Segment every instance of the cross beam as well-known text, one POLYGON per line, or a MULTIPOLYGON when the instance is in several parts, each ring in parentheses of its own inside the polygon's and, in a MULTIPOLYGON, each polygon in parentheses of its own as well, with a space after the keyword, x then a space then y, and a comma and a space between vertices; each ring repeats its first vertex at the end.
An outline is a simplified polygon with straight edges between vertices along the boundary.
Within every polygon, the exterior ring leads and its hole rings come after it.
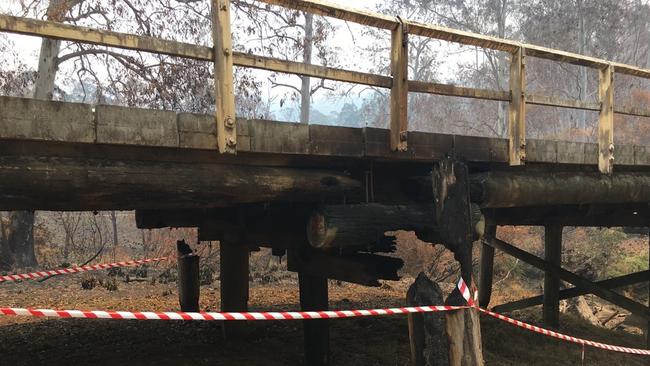
MULTIPOLYGON (((631 285, 642 282, 646 282, 650 276, 650 270, 646 270, 596 282, 594 284, 606 289, 612 289, 631 285)), ((543 295, 539 295, 524 299, 506 303, 494 307, 492 311, 499 312, 509 312, 543 304, 543 295)), ((559 299, 561 300, 571 298, 591 293, 590 291, 579 287, 573 287, 559 291, 559 299)))
POLYGON ((542 259, 497 238, 493 238, 485 243, 543 271, 550 271, 556 273, 560 279, 570 283, 575 286, 584 289, 597 296, 644 318, 650 319, 650 307, 644 305, 601 286, 578 275, 542 259))

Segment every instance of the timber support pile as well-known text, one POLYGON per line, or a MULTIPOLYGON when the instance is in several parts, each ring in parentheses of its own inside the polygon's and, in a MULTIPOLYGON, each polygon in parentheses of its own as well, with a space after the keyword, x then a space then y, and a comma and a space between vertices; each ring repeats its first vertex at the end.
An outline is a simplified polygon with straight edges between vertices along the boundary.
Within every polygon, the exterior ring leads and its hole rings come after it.
POLYGON ((183 239, 177 242, 178 264, 178 282, 179 300, 181 311, 188 312, 199 312, 200 287, 199 266, 200 257, 193 252, 183 239))

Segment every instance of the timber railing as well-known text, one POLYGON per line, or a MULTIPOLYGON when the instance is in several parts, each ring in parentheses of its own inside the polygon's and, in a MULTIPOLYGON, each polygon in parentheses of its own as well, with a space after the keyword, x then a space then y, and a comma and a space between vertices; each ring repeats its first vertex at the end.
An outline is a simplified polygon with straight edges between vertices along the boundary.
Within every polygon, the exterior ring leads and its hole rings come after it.
POLYGON ((627 107, 614 107, 613 74, 617 73, 650 79, 650 70, 581 55, 443 27, 415 22, 391 16, 336 5, 318 0, 258 0, 265 3, 391 31, 391 77, 290 61, 232 51, 230 0, 212 0, 213 47, 208 47, 162 39, 5 15, 0 15, 0 31, 149 52, 205 61, 214 62, 215 76, 217 143, 220 153, 236 153, 236 132, 233 78, 233 65, 391 89, 390 118, 390 145, 393 150, 403 151, 407 149, 407 108, 408 92, 412 92, 509 102, 508 123, 509 159, 510 165, 522 165, 526 158, 525 116, 527 104, 595 111, 599 113, 598 134, 599 168, 602 173, 612 173, 614 161, 613 126, 615 113, 650 118, 650 111, 627 107), (511 53, 509 91, 488 90, 427 82, 408 80, 408 34, 511 53), (592 68, 599 70, 599 103, 563 99, 526 93, 525 61, 528 56, 592 68))

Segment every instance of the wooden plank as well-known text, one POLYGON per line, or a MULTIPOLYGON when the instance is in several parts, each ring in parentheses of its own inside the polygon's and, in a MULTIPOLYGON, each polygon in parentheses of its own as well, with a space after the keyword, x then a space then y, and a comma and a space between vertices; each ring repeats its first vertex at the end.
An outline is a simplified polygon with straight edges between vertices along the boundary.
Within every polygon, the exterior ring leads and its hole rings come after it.
POLYGON ((309 125, 309 154, 318 155, 347 156, 361 157, 364 153, 363 138, 363 130, 360 128, 356 128, 316 125, 309 125))
POLYGON ((214 117, 208 115, 187 113, 179 113, 177 116, 179 147, 184 148, 193 148, 217 150, 216 139, 216 126, 214 122, 214 117))
MULTIPOLYGON (((619 114, 632 116, 643 117, 650 117, 650 110, 642 108, 640 108, 632 106, 615 106, 614 109, 614 113, 619 114)), ((619 72, 618 68, 616 72, 619 72)))
MULTIPOLYGON (((583 164, 585 161, 585 143, 568 141, 556 141, 557 153, 557 162, 564 164, 583 164)), ((595 144, 591 144, 595 147, 596 148, 595 144)))
POLYGON ((332 80, 379 87, 388 88, 392 86, 392 77, 360 72, 359 72, 297 62, 243 53, 239 52, 235 52, 233 62, 235 65, 240 66, 261 69, 278 72, 302 75, 332 80))
POLYGON ((556 141, 548 140, 528 139, 526 152, 527 156, 527 161, 532 162, 557 163, 557 145, 556 141))
POLYGON ((454 96, 468 98, 501 101, 510 101, 510 93, 505 91, 498 91, 494 90, 463 87, 447 84, 445 84, 408 80, 408 88, 410 92, 424 93, 431 94, 449 96, 454 96))
POLYGON ((391 32, 391 72, 393 79, 393 84, 391 88, 390 121, 390 146, 392 151, 406 151, 407 147, 408 111, 408 36, 402 23, 391 32))
POLYGON ((616 165, 634 165, 635 159, 635 155, 634 146, 630 145, 616 145, 616 165))
POLYGON ((96 121, 96 139, 98 143, 173 147, 178 147, 178 134, 176 117, 176 113, 168 111, 140 109, 124 107, 104 105, 99 105, 95 107, 96 121))
POLYGON ((395 17, 339 5, 319 0, 259 0, 262 2, 273 5, 277 5, 285 8, 312 13, 316 15, 325 16, 383 29, 392 30, 400 24, 395 17))
POLYGON ((575 100, 560 99, 555 97, 536 94, 527 94, 526 97, 526 104, 545 106, 565 108, 583 110, 600 111, 600 104, 575 100))
POLYGON ((595 283, 557 266, 527 252, 495 238, 486 243, 524 262, 544 271, 553 271, 562 280, 570 283, 577 287, 583 288, 589 291, 595 295, 627 310, 634 314, 637 314, 645 318, 650 318, 650 308, 615 292, 597 285, 595 283))
POLYGON ((523 165, 526 158, 526 147, 525 124, 526 113, 525 68, 525 49, 519 48, 516 52, 512 54, 510 66, 510 88, 511 100, 509 104, 508 125, 509 151, 509 165, 514 166, 523 165))
POLYGON ((460 157, 469 161, 481 161, 504 162, 508 162, 508 140, 496 138, 485 138, 474 136, 469 136, 453 135, 453 151, 460 157))
POLYGON ((212 31, 214 46, 215 93, 216 105, 215 117, 217 128, 217 144, 219 152, 232 154, 236 153, 236 146, 237 140, 234 91, 232 43, 230 24, 230 0, 212 0, 212 31))
POLYGON ((250 132, 251 138, 250 143, 252 152, 269 153, 300 154, 309 154, 310 150, 309 141, 309 125, 297 123, 257 120, 251 120, 250 125, 250 132))
POLYGON ((459 30, 430 24, 425 24, 413 21, 404 21, 410 34, 433 38, 456 43, 507 52, 512 53, 516 52, 520 45, 518 42, 459 30))
POLYGON ((635 160, 634 164, 637 165, 650 165, 650 147, 648 146, 640 146, 636 145, 634 146, 635 154, 635 160))
POLYGON ((527 206, 507 208, 483 209, 482 211, 487 220, 499 225, 510 225, 537 226, 558 225, 582 227, 645 227, 650 220, 650 215, 647 204, 579 204, 565 205, 527 206))
MULTIPOLYGON (((546 325, 556 330, 559 326, 559 301, 560 279, 553 270, 546 270, 544 274, 543 309, 543 320, 546 325)), ((551 226, 545 226, 545 242, 544 256, 546 261, 556 266, 561 266, 562 240, 562 233, 563 227, 559 225, 553 225, 551 226)))
POLYGON ((69 41, 102 45, 124 49, 136 50, 167 55, 207 61, 212 61, 212 49, 208 47, 156 38, 102 30, 47 21, 4 15, 0 15, 0 31, 64 40, 69 41))
POLYGON ((601 104, 601 108, 599 113, 598 136, 598 147, 599 155, 598 163, 599 171, 604 174, 612 174, 614 162, 614 141, 613 137, 614 119, 614 97, 613 76, 614 70, 611 65, 599 70, 599 99, 601 104))
POLYGON ((43 101, 32 99, 0 96, 0 138, 17 139, 27 139, 91 143, 95 140, 94 117, 91 105, 85 104, 50 101, 43 101))
MULTIPOLYGON (((650 270, 646 270, 644 271, 638 272, 596 282, 594 284, 607 289, 613 289, 623 287, 642 282, 646 282, 650 275, 650 270)), ((543 302, 543 295, 540 295, 499 305, 494 307, 493 311, 501 313, 514 311, 542 304, 543 302)), ((559 299, 562 300, 584 295, 590 293, 589 291, 578 287, 572 287, 570 288, 561 290, 559 293, 559 299)))

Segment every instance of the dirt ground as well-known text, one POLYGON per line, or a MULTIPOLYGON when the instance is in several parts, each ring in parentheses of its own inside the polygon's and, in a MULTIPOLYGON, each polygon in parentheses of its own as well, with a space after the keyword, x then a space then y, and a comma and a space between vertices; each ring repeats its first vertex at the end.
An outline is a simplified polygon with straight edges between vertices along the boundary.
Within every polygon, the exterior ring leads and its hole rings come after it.
MULTIPOLYGON (((138 321, 66 319, 43 319, 24 317, 0 317, 0 365, 279 365, 300 365, 302 354, 302 324, 298 321, 276 321, 248 323, 246 334, 239 340, 224 339, 219 322, 138 321)), ((81 289, 81 276, 64 276, 41 283, 33 282, 0 284, 0 306, 70 309, 153 310, 177 310, 177 293, 174 285, 146 282, 118 282, 118 291, 109 291, 102 287, 86 290, 81 289)), ((391 365, 400 366, 409 364, 407 320, 403 316, 331 320, 331 344, 333 365, 391 365)), ((529 332, 491 318, 483 317, 482 324, 484 354, 488 365, 581 365, 581 347, 529 332)), ((376 288, 330 283, 331 309, 371 308, 404 305, 404 295, 410 280, 406 279, 376 288)), ((252 284, 250 298, 251 310, 298 310, 297 284, 291 281, 269 285, 252 284)), ((643 336, 598 328, 569 317, 562 317, 563 331, 569 334, 605 342, 641 348, 645 343, 643 336)), ((647 365, 649 359, 586 348, 585 365, 647 365)), ((218 282, 202 288, 201 308, 208 311, 219 309, 218 282)), ((534 308, 527 312, 513 314, 519 319, 535 322, 540 308, 534 308)))

